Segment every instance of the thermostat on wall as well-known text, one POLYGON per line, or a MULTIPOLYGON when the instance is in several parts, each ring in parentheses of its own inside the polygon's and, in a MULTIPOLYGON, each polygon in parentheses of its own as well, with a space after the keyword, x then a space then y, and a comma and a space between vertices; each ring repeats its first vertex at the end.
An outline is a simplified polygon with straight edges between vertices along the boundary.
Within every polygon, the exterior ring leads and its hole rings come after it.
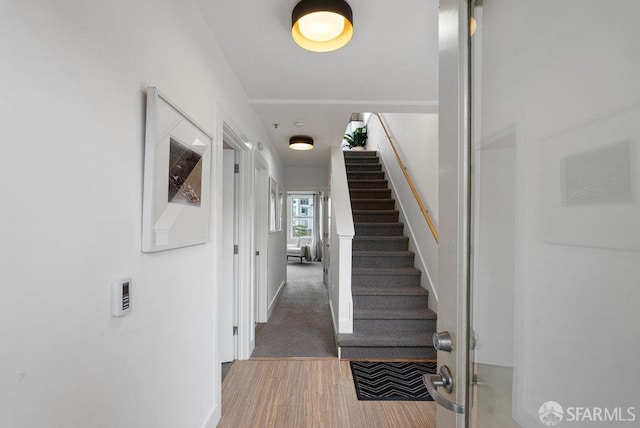
POLYGON ((130 312, 130 303, 131 281, 130 277, 123 279, 117 280, 112 283, 112 315, 116 317, 122 316, 130 312))

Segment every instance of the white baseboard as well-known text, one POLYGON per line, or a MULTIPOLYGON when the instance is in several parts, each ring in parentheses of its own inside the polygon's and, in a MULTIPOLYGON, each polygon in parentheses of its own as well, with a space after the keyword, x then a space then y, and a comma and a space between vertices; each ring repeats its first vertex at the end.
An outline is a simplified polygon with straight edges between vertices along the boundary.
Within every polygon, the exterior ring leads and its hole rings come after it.
POLYGON ((267 319, 269 319, 273 311, 275 304, 279 298, 283 289, 287 282, 283 281, 282 281, 274 297, 269 304, 267 314, 267 319))
POLYGON ((336 334, 339 332, 338 327, 338 323, 336 315, 334 311, 331 299, 329 299, 329 303, 332 321, 334 330, 334 334, 336 334))
POLYGON ((203 428, 216 428, 221 418, 221 411, 220 406, 216 406, 211 412, 207 420, 203 426, 203 428))

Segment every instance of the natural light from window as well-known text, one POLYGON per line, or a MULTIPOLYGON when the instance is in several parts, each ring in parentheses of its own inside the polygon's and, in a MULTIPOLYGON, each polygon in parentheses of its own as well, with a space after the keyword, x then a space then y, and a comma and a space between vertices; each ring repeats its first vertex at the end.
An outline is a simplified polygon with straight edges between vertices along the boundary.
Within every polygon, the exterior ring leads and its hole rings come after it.
POLYGON ((293 195, 289 196, 289 204, 291 216, 289 235, 291 238, 302 237, 313 237, 314 221, 314 196, 310 194, 308 195, 293 195))

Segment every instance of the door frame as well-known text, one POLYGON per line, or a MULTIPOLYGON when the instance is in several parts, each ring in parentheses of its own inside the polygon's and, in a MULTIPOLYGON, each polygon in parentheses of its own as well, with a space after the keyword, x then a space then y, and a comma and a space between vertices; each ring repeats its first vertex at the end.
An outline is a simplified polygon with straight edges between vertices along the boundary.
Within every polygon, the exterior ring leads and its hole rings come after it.
MULTIPOLYGON (((223 106, 218 103, 217 138, 217 149, 221 152, 224 141, 236 151, 236 157, 239 168, 237 179, 237 210, 237 243, 238 247, 237 262, 238 271, 237 282, 236 314, 237 338, 236 359, 243 360, 249 358, 255 345, 254 311, 252 305, 254 265, 253 260, 254 248, 253 235, 254 231, 253 222, 254 215, 253 192, 253 163, 252 146, 248 139, 223 106)), ((220 238, 222 229, 225 225, 220 220, 215 225, 217 254, 213 255, 217 261, 216 281, 220 285, 222 264, 220 248, 221 244, 220 238)), ((213 185, 220 196, 222 192, 222 182, 221 177, 222 157, 220 152, 219 160, 216 164, 218 170, 215 176, 219 181, 213 185)), ((217 218, 221 219, 222 207, 220 206, 216 211, 217 218)), ((217 304, 221 305, 226 304, 219 300, 217 304)))

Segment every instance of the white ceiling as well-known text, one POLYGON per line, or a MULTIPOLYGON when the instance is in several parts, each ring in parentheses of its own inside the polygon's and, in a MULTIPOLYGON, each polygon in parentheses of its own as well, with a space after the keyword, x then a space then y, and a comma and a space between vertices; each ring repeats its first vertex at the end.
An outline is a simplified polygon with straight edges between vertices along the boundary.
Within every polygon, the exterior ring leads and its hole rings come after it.
POLYGON ((339 146, 351 113, 366 111, 389 112, 437 112, 438 78, 438 0, 348 0, 354 14, 354 36, 348 45, 334 52, 315 53, 304 50, 294 43, 290 34, 291 11, 299 0, 196 0, 253 106, 263 122, 285 165, 319 165, 328 163, 330 147, 339 146), (288 138, 296 134, 310 135, 315 141, 315 149, 307 152, 288 150, 288 138), (295 125, 295 121, 305 121, 302 129, 295 125), (278 130, 273 127, 274 122, 279 124, 278 130))

